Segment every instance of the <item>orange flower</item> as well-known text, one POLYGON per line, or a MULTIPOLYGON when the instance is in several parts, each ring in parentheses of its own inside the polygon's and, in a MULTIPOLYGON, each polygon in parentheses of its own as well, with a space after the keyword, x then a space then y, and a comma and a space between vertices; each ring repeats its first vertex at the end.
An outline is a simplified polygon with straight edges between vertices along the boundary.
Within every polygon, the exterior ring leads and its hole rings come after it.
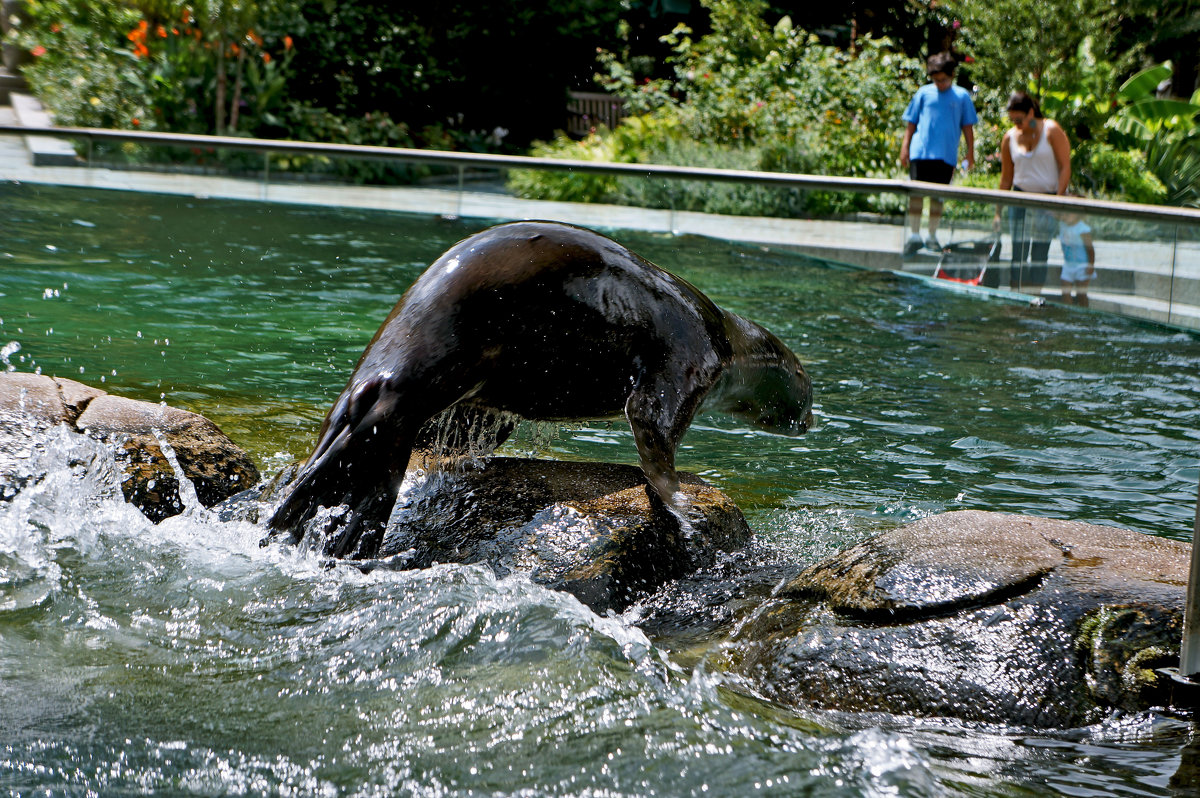
POLYGON ((272 59, 270 53, 266 52, 262 52, 262 58, 265 63, 270 63, 272 59))
POLYGON ((48 51, 44 46, 38 45, 30 51, 32 56, 39 57, 43 55, 48 51))
POLYGON ((139 58, 149 54, 148 48, 145 45, 146 37, 149 26, 148 22, 143 19, 136 28, 127 34, 128 40, 134 44, 133 51, 134 56, 139 58))
POLYGON ((236 56, 240 51, 238 44, 234 43, 231 46, 231 54, 236 56))
POLYGON ((263 40, 252 30, 247 30, 246 37, 259 47, 263 46, 263 40))
POLYGON ((156 28, 157 35, 161 38, 166 38, 168 34, 164 26, 160 25, 156 28))
POLYGON ((56 33, 61 32, 61 24, 56 22, 50 26, 51 32, 56 33))
POLYGON ((137 118, 133 118, 131 121, 132 125, 136 127, 141 125, 140 124, 140 120, 137 118))
POLYGON ((290 51, 293 46, 293 38, 289 35, 284 35, 283 42, 285 51, 290 51))

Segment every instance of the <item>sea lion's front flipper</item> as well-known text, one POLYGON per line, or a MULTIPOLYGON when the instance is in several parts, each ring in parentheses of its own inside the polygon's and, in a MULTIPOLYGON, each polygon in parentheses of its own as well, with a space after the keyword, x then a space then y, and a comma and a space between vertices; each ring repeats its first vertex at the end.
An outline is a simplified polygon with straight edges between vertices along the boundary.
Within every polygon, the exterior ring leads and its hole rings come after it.
POLYGON ((688 428, 701 400, 716 380, 716 374, 689 369, 690 374, 682 375, 668 371, 643 375, 626 401, 625 412, 633 433, 641 467, 651 487, 669 508, 675 506, 679 484, 675 466, 675 453, 679 442, 688 428))

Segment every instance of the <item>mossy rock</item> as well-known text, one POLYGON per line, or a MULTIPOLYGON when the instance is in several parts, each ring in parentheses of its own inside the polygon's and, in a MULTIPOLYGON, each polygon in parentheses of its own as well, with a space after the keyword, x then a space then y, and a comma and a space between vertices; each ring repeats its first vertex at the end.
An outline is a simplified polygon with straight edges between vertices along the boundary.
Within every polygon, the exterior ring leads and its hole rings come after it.
POLYGON ((1074 522, 964 510, 933 517, 882 534, 811 567, 789 582, 742 628, 714 665, 743 674, 766 696, 790 705, 860 712, 876 711, 1041 727, 1070 727, 1094 722, 1115 709, 1138 711, 1169 701, 1168 686, 1155 669, 1177 663, 1190 556, 1188 546, 1121 529, 1074 522))
POLYGON ((173 407, 114 396, 102 390, 67 379, 27 373, 0 372, 0 498, 10 497, 25 486, 43 477, 30 469, 33 454, 42 446, 42 435, 51 428, 61 425, 102 442, 111 448, 120 471, 121 490, 126 500, 138 507, 147 517, 156 522, 182 512, 184 504, 177 472, 181 472, 193 486, 199 503, 209 508, 258 482, 260 475, 251 458, 205 417, 173 407))

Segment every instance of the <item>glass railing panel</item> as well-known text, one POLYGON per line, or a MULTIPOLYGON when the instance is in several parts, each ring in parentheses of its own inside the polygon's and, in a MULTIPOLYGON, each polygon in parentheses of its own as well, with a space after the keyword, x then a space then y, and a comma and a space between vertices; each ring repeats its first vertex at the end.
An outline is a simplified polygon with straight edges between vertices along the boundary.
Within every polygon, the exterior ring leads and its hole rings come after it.
POLYGON ((901 270, 1035 296, 1047 301, 1085 304, 1081 295, 1087 293, 1087 306, 1153 321, 1193 326, 1183 321, 1186 311, 1171 308, 1174 303, 1195 304, 1195 270, 1200 267, 1200 254, 1195 246, 1177 246, 1177 239, 1195 241, 1197 226, 1165 221, 1148 221, 1082 201, 1077 208, 1041 208, 1024 205, 1018 200, 998 202, 950 197, 943 204, 933 240, 929 236, 930 200, 925 199, 920 226, 914 226, 911 212, 906 218, 901 270), (1094 269, 1089 275, 1087 243, 1094 254, 1094 269), (1184 272, 1182 259, 1191 258, 1184 272))
POLYGON ((1075 209, 1032 195, 985 196, 948 186, 934 236, 930 236, 930 197, 910 201, 910 191, 921 195, 929 188, 903 182, 621 164, 552 164, 543 160, 454 153, 398 151, 287 142, 98 131, 59 131, 41 137, 60 145, 60 151, 33 164, 8 164, 11 179, 221 197, 337 205, 494 220, 509 218, 550 218, 607 229, 637 229, 694 234, 790 248, 833 261, 872 268, 893 269, 1061 301, 1065 216, 1074 209, 1090 234, 1096 258, 1094 279, 1086 281, 1090 307, 1200 330, 1200 219, 1176 209, 1159 210, 1077 200, 1075 209), (914 229, 910 208, 919 208, 922 215, 914 229), (1003 208, 998 231, 994 225, 997 203, 1003 208))
POLYGON ((1194 329, 1200 329, 1200 224, 1177 224, 1175 228, 1175 244, 1171 275, 1169 323, 1194 329))
POLYGON ((1096 269, 1089 293, 1091 306, 1097 309, 1164 323, 1169 322, 1175 252, 1176 224, 1125 219, 1097 213, 1079 215, 1085 225, 1090 226, 1094 244, 1096 269))
POLYGON ((913 197, 904 199, 903 245, 901 251, 901 270, 928 276, 936 276, 968 284, 998 287, 1002 276, 998 266, 1001 235, 994 228, 995 203, 971 200, 913 197))

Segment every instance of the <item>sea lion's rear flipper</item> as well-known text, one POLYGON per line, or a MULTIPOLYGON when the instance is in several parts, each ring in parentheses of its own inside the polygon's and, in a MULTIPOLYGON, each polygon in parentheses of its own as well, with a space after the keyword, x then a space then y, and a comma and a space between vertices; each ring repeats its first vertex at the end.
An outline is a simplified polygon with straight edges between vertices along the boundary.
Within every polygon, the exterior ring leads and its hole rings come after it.
POLYGON ((326 418, 317 444, 268 522, 273 534, 287 533, 295 544, 307 537, 328 553, 348 553, 358 550, 361 537, 385 525, 411 452, 413 439, 422 417, 397 417, 398 393, 380 380, 363 382, 343 392, 326 418), (322 507, 334 509, 344 507, 344 511, 310 523, 322 507))

